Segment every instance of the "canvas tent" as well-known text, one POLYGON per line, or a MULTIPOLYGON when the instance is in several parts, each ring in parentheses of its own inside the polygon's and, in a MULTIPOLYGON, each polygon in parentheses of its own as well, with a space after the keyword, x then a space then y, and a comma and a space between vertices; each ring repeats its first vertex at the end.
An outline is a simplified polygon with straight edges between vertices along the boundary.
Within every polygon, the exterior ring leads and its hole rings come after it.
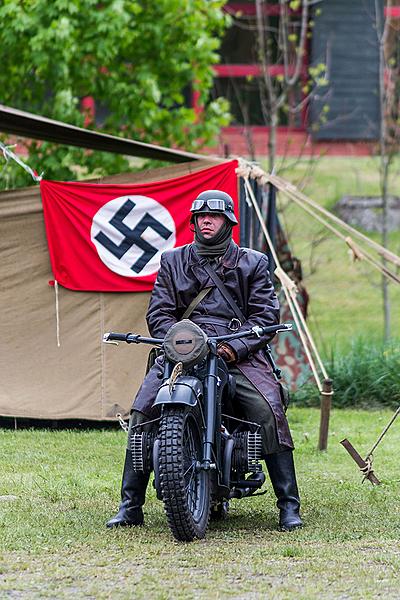
MULTIPOLYGON (((149 293, 127 293, 74 292, 59 286, 58 293, 59 328, 60 346, 57 346, 55 289, 49 283, 53 278, 48 253, 39 186, 0 193, 0 248, 2 252, 0 302, 2 313, 0 332, 2 349, 0 360, 2 379, 0 394, 0 415, 41 419, 86 419, 99 421, 114 419, 117 413, 127 414, 134 394, 138 388, 144 375, 147 351, 140 346, 106 347, 102 342, 102 334, 108 330, 146 332, 145 314, 149 298, 149 293)), ((144 172, 106 177, 100 183, 141 183, 173 178, 214 166, 216 161, 202 160, 144 172)), ((240 238, 243 245, 257 245, 259 239, 257 227, 250 219, 250 211, 242 197, 241 214, 243 221, 240 238)))
POLYGON ((92 130, 79 127, 0 104, 0 131, 6 133, 13 134, 31 139, 45 140, 56 143, 102 151, 176 163, 184 163, 189 161, 203 159, 203 156, 185 151, 168 148, 107 134, 92 130))
MULTIPOLYGON (((56 344, 55 292, 48 282, 53 278, 49 260, 39 187, 32 187, 0 193, 0 228, 1 272, 0 303, 2 314, 0 329, 1 346, 0 363, 1 368, 0 415, 48 419, 84 419, 107 420, 115 417, 116 412, 127 413, 134 393, 143 378, 145 364, 142 346, 108 347, 101 343, 102 334, 109 329, 146 332, 145 316, 149 293, 126 294, 122 293, 73 292, 59 287, 60 347, 56 344)), ((105 178, 102 182, 117 183, 134 183, 174 177, 207 167, 216 162, 199 161, 136 174, 121 175, 105 178)))
MULTIPOLYGON (((103 332, 110 330, 146 332, 145 315, 149 298, 149 292, 122 293, 76 292, 58 286, 58 294, 49 283, 53 280, 48 251, 39 186, 0 193, 0 247, 2 258, 0 266, 0 305, 2 316, 0 323, 1 348, 0 357, 1 384, 0 391, 0 416, 37 419, 84 419, 100 421, 115 419, 117 412, 127 415, 133 397, 142 380, 145 370, 147 352, 140 346, 107 347, 102 342, 103 332)), ((86 130, 0 105, 0 131, 13 134, 131 155, 162 159, 180 164, 169 167, 107 177, 97 183, 132 184, 168 180, 215 166, 224 160, 161 147, 86 130)), ((260 249, 270 255, 251 207, 247 202, 242 178, 238 177, 240 209, 240 245, 260 249)), ((293 262, 281 229, 276 227, 273 188, 261 185, 254 180, 252 184, 274 242, 276 230, 278 250, 285 260, 290 274, 293 262)), ((295 334, 285 334, 279 341, 277 352, 279 365, 284 368, 287 355, 291 361, 290 374, 297 379, 300 373, 304 380, 309 373, 300 344, 295 334)), ((270 260, 271 274, 275 264, 270 260)), ((9 151, 2 144, 3 153, 9 151)))

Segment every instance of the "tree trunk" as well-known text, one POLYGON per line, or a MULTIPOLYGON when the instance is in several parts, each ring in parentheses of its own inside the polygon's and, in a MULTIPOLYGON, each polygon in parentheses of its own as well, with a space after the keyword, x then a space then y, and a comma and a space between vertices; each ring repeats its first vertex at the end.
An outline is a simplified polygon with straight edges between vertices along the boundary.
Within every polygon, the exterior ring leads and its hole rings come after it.
MULTIPOLYGON (((389 167, 389 160, 388 156, 382 156, 382 180, 381 185, 382 207, 382 244, 386 249, 388 246, 388 233, 389 211, 388 183, 389 167)), ((384 341, 386 342, 390 339, 391 329, 391 311, 389 293, 389 283, 386 276, 382 275, 382 295, 384 319, 384 341)), ((387 266, 387 262, 384 256, 382 258, 382 264, 384 268, 387 266)))
POLYGON ((276 108, 271 109, 270 124, 269 130, 268 149, 269 172, 272 173, 275 165, 276 155, 277 136, 278 116, 276 108))
MULTIPOLYGON (((375 0, 375 14, 379 47, 379 89, 380 111, 380 137, 379 141, 380 157, 380 187, 382 202, 382 244, 386 249, 388 245, 388 185, 390 161, 391 160, 388 133, 389 98, 387 88, 385 82, 385 72, 388 67, 386 58, 385 49, 390 23, 390 16, 385 20, 381 12, 380 2, 375 0)), ((384 341, 387 342, 390 337, 390 325, 391 315, 388 285, 388 279, 382 274, 382 285, 381 283, 384 321, 384 341)), ((385 268, 388 261, 382 256, 382 264, 385 268)), ((389 8, 393 2, 389 0, 388 4, 389 8)))

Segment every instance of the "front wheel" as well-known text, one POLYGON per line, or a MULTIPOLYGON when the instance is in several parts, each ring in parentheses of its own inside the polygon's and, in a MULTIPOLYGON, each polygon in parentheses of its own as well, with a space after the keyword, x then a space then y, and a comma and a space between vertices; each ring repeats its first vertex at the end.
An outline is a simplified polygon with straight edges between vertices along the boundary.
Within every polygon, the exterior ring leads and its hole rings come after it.
POLYGON ((202 459, 203 445, 203 432, 201 426, 201 418, 197 407, 177 406, 166 408, 160 424, 159 435, 160 443, 158 456, 161 491, 169 526, 174 537, 179 541, 192 541, 196 538, 203 538, 207 529, 210 512, 210 472, 197 468, 202 459))

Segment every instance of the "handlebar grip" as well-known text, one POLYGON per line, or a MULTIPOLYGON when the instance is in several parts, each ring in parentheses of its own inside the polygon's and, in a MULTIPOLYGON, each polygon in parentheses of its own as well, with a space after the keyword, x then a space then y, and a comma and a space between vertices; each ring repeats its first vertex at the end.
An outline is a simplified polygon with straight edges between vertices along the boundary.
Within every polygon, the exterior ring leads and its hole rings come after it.
POLYGON ((281 324, 272 326, 268 326, 260 328, 261 329, 263 334, 274 334, 281 331, 291 331, 292 329, 292 324, 290 323, 283 323, 281 324))
POLYGON ((278 326, 277 327, 277 331, 290 331, 294 328, 293 327, 292 323, 283 323, 278 326))
POLYGON ((139 336, 138 334, 126 333, 125 333, 108 332, 104 334, 103 339, 104 342, 113 341, 118 341, 130 343, 134 342, 139 336))
POLYGON ((136 344, 141 343, 152 345, 159 345, 163 343, 164 339, 145 337, 139 334, 129 333, 124 333, 108 332, 103 335, 103 342, 107 343, 118 342, 125 342, 129 344, 134 343, 136 344))

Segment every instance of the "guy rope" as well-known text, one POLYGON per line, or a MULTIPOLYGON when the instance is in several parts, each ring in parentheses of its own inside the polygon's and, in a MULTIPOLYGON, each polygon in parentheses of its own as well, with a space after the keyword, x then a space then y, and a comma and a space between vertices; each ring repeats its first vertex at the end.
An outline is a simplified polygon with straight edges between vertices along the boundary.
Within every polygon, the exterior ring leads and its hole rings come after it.
POLYGON ((269 234, 249 180, 250 177, 261 179, 261 183, 266 183, 263 179, 269 177, 262 169, 253 166, 245 161, 240 161, 237 173, 243 178, 246 196, 246 200, 253 206, 264 236, 276 266, 275 274, 281 283, 283 291, 294 321, 314 378, 321 397, 321 416, 318 449, 326 450, 327 446, 331 400, 333 394, 332 385, 332 380, 329 378, 304 317, 296 296, 297 288, 295 283, 283 270, 269 234), (318 366, 323 377, 322 383, 318 371, 318 366))
MULTIPOLYGON (((400 284, 400 278, 398 274, 379 261, 365 248, 361 248, 354 238, 367 245, 379 255, 383 260, 392 264, 396 270, 400 267, 400 257, 358 231, 318 204, 297 189, 294 185, 273 173, 269 174, 257 165, 252 164, 240 158, 237 172, 244 180, 245 193, 248 204, 253 206, 264 236, 276 266, 275 275, 279 279, 308 360, 321 397, 321 416, 318 448, 324 451, 327 447, 327 441, 332 392, 332 381, 328 376, 305 320, 296 296, 297 290, 296 285, 282 269, 249 180, 254 178, 262 185, 268 184, 280 191, 345 243, 350 248, 354 261, 363 260, 376 269, 384 276, 394 283, 400 284), (318 371, 318 367, 323 379, 322 383, 318 371), (339 227, 347 233, 340 231, 339 227)), ((341 442, 363 470, 364 477, 375 483, 379 483, 372 470, 372 456, 373 452, 400 411, 400 407, 364 461, 347 439, 341 442)))
POLYGON ((389 429, 400 413, 400 406, 399 406, 382 432, 364 460, 362 458, 348 439, 345 439, 340 442, 345 448, 358 465, 363 475, 362 484, 367 479, 374 485, 379 485, 380 483, 379 479, 375 475, 372 467, 373 459, 373 453, 389 429))
POLYGON ((263 172, 262 169, 256 169, 262 171, 265 182, 269 182, 287 196, 315 219, 317 220, 348 245, 353 254, 354 260, 364 260, 377 269, 387 278, 396 283, 400 284, 400 279, 397 274, 383 266, 368 252, 364 249, 360 248, 353 238, 357 237, 374 250, 383 258, 397 267, 400 267, 400 257, 369 238, 346 223, 333 214, 328 211, 299 191, 294 185, 275 175, 263 172), (343 229, 349 232, 353 237, 347 236, 329 222, 331 221, 343 229))

